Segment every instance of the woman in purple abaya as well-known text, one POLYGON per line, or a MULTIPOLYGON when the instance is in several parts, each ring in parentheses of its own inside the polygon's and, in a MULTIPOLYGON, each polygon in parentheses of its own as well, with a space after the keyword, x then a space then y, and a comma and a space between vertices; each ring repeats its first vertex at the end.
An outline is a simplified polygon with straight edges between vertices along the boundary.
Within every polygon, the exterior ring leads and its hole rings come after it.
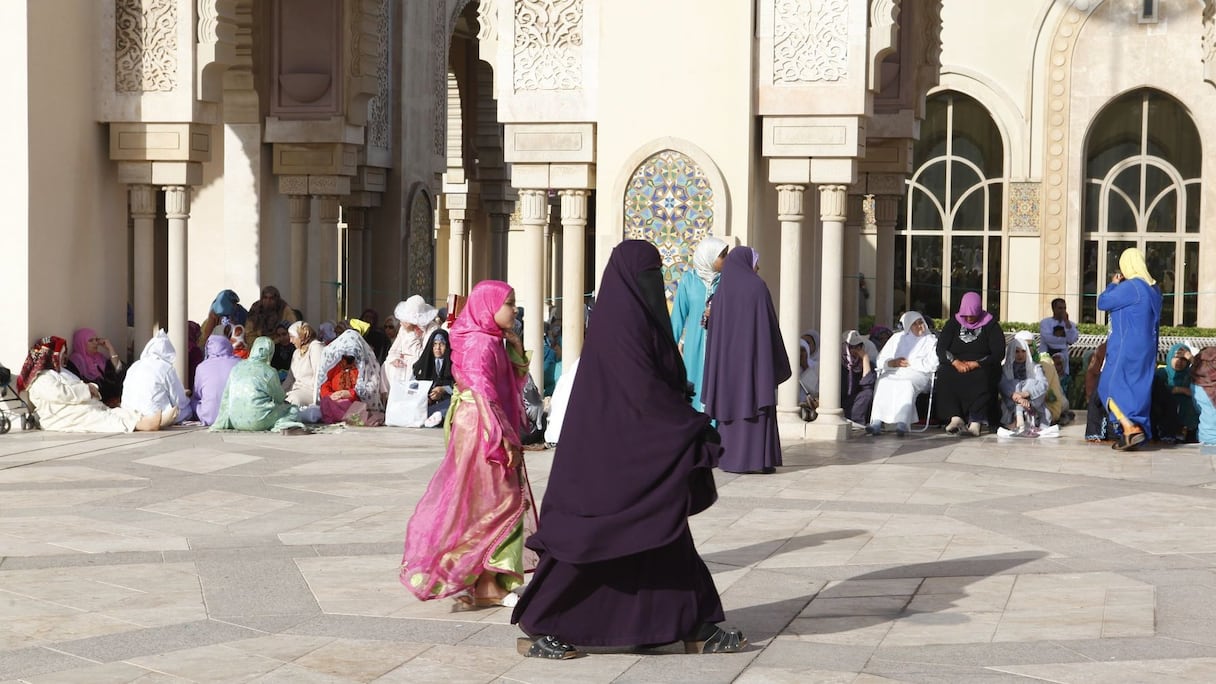
POLYGON ((724 451, 719 466, 724 471, 740 473, 772 473, 782 462, 775 411, 777 386, 792 375, 768 288, 756 272, 759 257, 752 248, 740 247, 730 252, 723 266, 719 288, 714 297, 708 323, 706 358, 702 392, 708 414, 717 420, 724 451))
POLYGON ((717 498, 712 471, 720 452, 709 418, 689 405, 684 367, 669 322, 657 248, 644 240, 628 240, 615 247, 605 271, 565 417, 542 507, 538 531, 526 544, 540 554, 539 565, 511 617, 529 637, 519 639, 518 650, 526 656, 562 659, 582 655, 573 645, 601 647, 635 647, 684 641, 688 653, 735 652, 748 644, 740 632, 715 626, 725 617, 713 579, 695 548, 687 518, 709 507, 717 498))

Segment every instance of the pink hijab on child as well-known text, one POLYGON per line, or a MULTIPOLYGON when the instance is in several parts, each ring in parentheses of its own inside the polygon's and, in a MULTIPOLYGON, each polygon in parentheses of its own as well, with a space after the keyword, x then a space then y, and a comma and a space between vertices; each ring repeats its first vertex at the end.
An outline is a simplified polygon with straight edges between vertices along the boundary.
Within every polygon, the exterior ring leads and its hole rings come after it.
POLYGON ((505 302, 513 289, 507 282, 486 280, 477 283, 470 292, 465 306, 451 328, 450 334, 453 374, 461 388, 474 390, 502 407, 513 428, 520 429, 522 412, 522 381, 517 384, 513 368, 503 343, 504 332, 495 321, 495 315, 505 302), (481 358, 488 346, 495 363, 495 369, 469 368, 469 359, 481 358))

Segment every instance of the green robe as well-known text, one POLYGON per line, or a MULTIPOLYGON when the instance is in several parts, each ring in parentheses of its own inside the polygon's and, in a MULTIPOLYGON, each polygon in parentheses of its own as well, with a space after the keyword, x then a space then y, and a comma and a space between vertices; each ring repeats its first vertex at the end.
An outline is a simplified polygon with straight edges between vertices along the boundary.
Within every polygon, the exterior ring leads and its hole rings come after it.
POLYGON ((249 358, 233 367, 223 394, 218 416, 210 430, 279 431, 293 427, 304 427, 299 420, 297 407, 286 402, 285 393, 280 384, 278 373, 269 363, 273 350, 273 344, 269 337, 258 337, 252 345, 249 358))

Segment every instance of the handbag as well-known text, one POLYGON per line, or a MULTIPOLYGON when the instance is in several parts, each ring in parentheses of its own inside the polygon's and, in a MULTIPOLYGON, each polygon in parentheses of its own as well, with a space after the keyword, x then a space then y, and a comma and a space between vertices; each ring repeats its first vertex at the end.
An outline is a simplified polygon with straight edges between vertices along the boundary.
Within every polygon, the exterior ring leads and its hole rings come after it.
POLYGON ((389 426, 404 427, 422 427, 427 417, 428 399, 432 381, 410 379, 397 381, 391 386, 385 413, 384 423, 389 426))

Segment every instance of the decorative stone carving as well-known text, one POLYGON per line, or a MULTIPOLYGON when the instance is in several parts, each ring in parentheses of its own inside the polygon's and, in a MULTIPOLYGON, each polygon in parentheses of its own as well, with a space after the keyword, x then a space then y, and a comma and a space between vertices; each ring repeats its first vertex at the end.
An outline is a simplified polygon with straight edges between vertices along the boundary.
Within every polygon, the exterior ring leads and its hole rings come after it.
POLYGON ((367 124, 371 100, 380 94, 379 67, 381 60, 381 50, 380 31, 382 27, 381 15, 385 9, 381 0, 360 0, 348 4, 351 29, 348 34, 350 47, 347 121, 356 125, 367 124))
POLYGON ((842 185, 819 185, 820 195, 820 219, 825 222, 838 222, 843 223, 847 218, 848 186, 842 185))
POLYGON ((513 53, 514 87, 516 91, 579 90, 582 84, 582 34, 583 0, 514 0, 515 35, 513 53))
POLYGON ((446 122, 447 56, 448 45, 450 38, 447 15, 445 11, 446 2, 434 2, 432 57, 433 55, 435 74, 433 80, 432 100, 434 104, 433 133, 433 152, 438 157, 444 157, 446 149, 446 122))
POLYGON ((1204 80, 1216 87, 1216 0, 1204 0, 1204 7, 1202 15, 1203 31, 1201 43, 1202 49, 1202 57, 1204 65, 1204 80))
POLYGON ((414 193, 410 206, 407 242, 407 291, 412 294, 421 294, 428 299, 434 292, 434 247, 433 240, 434 224, 434 215, 428 194, 420 189, 414 193))
POLYGON ((499 33, 497 22, 498 0, 481 0, 478 7, 478 13, 477 17, 479 28, 477 36, 477 40, 480 42, 488 41, 495 42, 499 39, 499 33))
POLYGON ((223 94, 223 73, 237 62, 237 0, 197 0, 198 17, 196 35, 197 43, 195 47, 197 74, 195 87, 198 100, 220 102, 223 94))
POLYGON ((376 32, 378 51, 375 74, 377 85, 377 95, 369 102, 367 138, 369 145, 385 149, 391 149, 391 129, 390 116, 392 87, 391 76, 392 24, 392 11, 393 3, 388 0, 379 0, 380 11, 378 15, 376 32))
POLYGON ((1041 219, 1041 183, 1027 182, 1025 183, 1009 183, 1008 225, 1010 234, 1022 234, 1037 235, 1040 229, 1041 219))
POLYGON ((869 48, 871 57, 870 64, 869 87, 876 91, 880 88, 879 78, 881 74, 881 66, 886 57, 896 51, 899 28, 900 0, 873 0, 870 10, 869 48))
POLYGON ((132 93, 173 91, 177 86, 178 59, 177 54, 177 28, 178 16, 176 0, 115 0, 115 89, 119 92, 132 93))
POLYGON ((663 274, 669 300, 673 298, 678 282, 690 266, 693 252, 702 239, 714 233, 715 193, 704 170, 688 156, 675 150, 664 150, 644 160, 635 170, 624 195, 624 238, 629 239, 645 239, 656 245, 661 255, 663 274))
POLYGON ((848 77, 848 29, 847 16, 849 0, 775 0, 774 10, 773 76, 774 84, 796 85, 806 83, 838 81, 848 77))

